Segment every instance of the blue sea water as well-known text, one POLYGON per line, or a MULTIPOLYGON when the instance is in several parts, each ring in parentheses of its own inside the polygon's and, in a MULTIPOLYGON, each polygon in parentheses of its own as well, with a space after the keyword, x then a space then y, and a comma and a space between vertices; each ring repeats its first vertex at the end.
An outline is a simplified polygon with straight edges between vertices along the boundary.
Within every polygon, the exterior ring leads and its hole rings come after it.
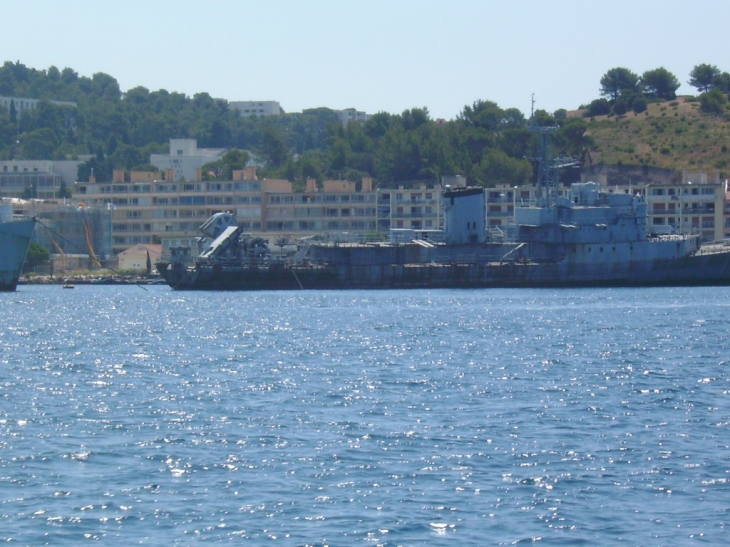
POLYGON ((0 294, 0 541, 14 545, 192 545, 202 543, 303 546, 376 545, 726 545, 730 534, 730 288, 530 290, 454 290, 215 293, 174 292, 165 287, 20 287, 16 293, 0 294))

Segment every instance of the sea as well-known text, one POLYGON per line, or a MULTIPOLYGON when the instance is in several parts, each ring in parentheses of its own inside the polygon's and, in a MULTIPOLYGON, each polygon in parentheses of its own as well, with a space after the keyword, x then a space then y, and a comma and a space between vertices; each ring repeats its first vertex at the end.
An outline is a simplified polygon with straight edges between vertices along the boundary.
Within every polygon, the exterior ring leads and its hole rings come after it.
POLYGON ((10 545, 172 545, 223 544, 302 546, 487 546, 491 545, 608 546, 727 545, 730 540, 730 287, 674 288, 248 292, 176 292, 164 286, 22 286, 14 293, 0 294, 0 541, 10 545))

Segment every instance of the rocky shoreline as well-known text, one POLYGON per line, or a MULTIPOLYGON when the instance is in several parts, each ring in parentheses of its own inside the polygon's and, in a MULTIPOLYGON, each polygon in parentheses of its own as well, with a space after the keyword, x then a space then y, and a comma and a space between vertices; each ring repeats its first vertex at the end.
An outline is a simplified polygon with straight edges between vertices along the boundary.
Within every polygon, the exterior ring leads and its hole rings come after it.
POLYGON ((148 285, 165 284, 164 280, 158 275, 123 275, 119 274, 109 275, 84 275, 59 276, 41 275, 36 275, 25 277, 21 277, 18 282, 19 285, 148 285))

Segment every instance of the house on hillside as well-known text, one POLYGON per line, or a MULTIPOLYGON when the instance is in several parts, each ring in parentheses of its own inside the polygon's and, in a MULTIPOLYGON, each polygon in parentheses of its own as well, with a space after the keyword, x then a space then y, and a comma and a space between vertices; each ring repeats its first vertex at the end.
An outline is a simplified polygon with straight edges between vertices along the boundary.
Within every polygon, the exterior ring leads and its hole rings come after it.
POLYGON ((119 270, 147 270, 147 259, 149 255, 151 268, 154 268, 155 263, 159 261, 162 253, 162 244, 139 244, 119 253, 117 256, 119 262, 118 266, 119 270))

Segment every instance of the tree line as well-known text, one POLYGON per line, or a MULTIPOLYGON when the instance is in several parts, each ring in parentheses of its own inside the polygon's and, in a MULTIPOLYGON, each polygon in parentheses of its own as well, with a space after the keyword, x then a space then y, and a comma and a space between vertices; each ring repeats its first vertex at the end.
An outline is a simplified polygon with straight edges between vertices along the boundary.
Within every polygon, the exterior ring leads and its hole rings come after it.
MULTIPOLYGON (((87 181, 92 168, 98 181, 111 181, 112 169, 135 170, 154 169, 148 164, 150 153, 168 153, 170 138, 195 138, 200 148, 225 148, 230 150, 222 159, 204 168, 205 178, 230 178, 232 170, 243 167, 253 156, 263 167, 259 171, 262 176, 289 179, 301 188, 309 176, 320 181, 329 178, 359 181, 363 176, 374 177, 381 186, 438 181, 441 176, 465 175, 471 183, 488 186, 498 183, 522 185, 533 181, 536 173, 537 137, 528 130, 528 121, 517 108, 503 108, 491 101, 479 100, 465 106, 455 120, 445 122, 432 119, 426 107, 408 109, 399 114, 377 112, 366 122, 341 125, 333 109, 317 108, 278 116, 244 117, 225 101, 201 92, 190 97, 180 93, 136 87, 123 93, 114 78, 101 72, 85 78, 69 68, 38 70, 7 61, 0 69, 0 95, 42 99, 34 110, 0 109, 0 159, 61 159, 91 156, 79 167, 78 180, 87 181), (52 100, 77 102, 77 107, 52 104, 52 100)), ((623 104, 628 108, 640 109, 640 101, 672 99, 679 86, 677 78, 663 68, 645 72, 641 77, 622 67, 609 70, 601 80, 601 97, 586 107, 591 116, 606 104, 609 112, 619 113, 623 104)), ((587 121, 580 117, 568 117, 564 108, 552 114, 538 109, 529 123, 558 126, 554 153, 570 156, 590 164, 593 141, 586 135, 587 121)), ((729 76, 711 66, 710 75, 699 64, 693 77, 702 93, 726 93, 729 76)))
MULTIPOLYGON (((641 76, 624 67, 616 67, 607 71, 600 80, 600 93, 602 97, 594 100, 585 107, 587 117, 612 114, 621 116, 630 110, 640 113, 646 110, 650 100, 675 100, 677 89, 681 86, 679 79, 672 73, 663 67, 645 71, 641 76)), ((724 111, 730 89, 730 73, 721 71, 717 66, 704 63, 693 66, 688 83, 699 91, 702 110, 709 113, 720 114, 724 111)))

